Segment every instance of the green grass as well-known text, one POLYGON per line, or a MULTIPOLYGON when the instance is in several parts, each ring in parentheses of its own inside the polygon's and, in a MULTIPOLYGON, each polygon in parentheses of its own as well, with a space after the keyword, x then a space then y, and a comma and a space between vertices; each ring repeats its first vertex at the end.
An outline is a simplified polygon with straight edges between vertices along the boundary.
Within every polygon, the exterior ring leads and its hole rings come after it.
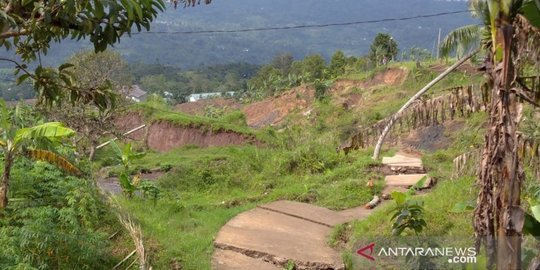
MULTIPOLYGON (((134 171, 167 167, 173 168, 156 182, 163 193, 156 204, 137 198, 128 200, 119 195, 121 204, 139 221, 148 240, 153 264, 156 269, 168 269, 173 261, 180 262, 184 269, 210 269, 210 256, 213 252, 213 238, 224 224, 237 214, 264 203, 283 199, 305 202, 337 210, 345 209, 362 205, 371 200, 373 193, 382 190, 382 175, 370 171, 372 149, 351 152, 348 156, 338 155, 335 149, 355 128, 373 123, 395 112, 408 98, 435 76, 428 69, 417 70, 411 63, 409 77, 402 86, 382 87, 370 90, 358 89, 364 97, 361 113, 337 107, 326 98, 314 103, 313 119, 309 119, 297 113, 290 116, 290 122, 276 132, 273 128, 257 131, 251 130, 240 122, 242 116, 237 114, 216 119, 187 115, 170 111, 166 106, 137 105, 134 109, 144 113, 149 121, 165 121, 185 126, 238 132, 263 138, 268 142, 263 148, 250 145, 210 148, 188 146, 165 153, 150 152, 143 158, 134 162, 134 171), (374 191, 368 190, 365 185, 370 178, 375 180, 374 191)), ((452 159, 469 144, 477 142, 470 129, 455 136, 457 147, 435 153, 426 153, 426 164, 441 181, 434 191, 424 197, 426 204, 427 235, 463 235, 471 233, 470 213, 454 214, 449 212, 456 203, 469 200, 476 195, 470 178, 463 178, 453 181, 449 180, 452 159)), ((332 245, 339 246, 339 238, 350 237, 349 246, 362 236, 388 235, 391 229, 387 211, 381 209, 365 221, 342 227, 333 233, 332 245)), ((450 86, 466 83, 466 78, 461 74, 455 74, 434 90, 435 94, 450 86)), ((98 163, 110 165, 110 152, 98 153, 98 163)), ((474 116, 467 125, 478 126, 484 119, 480 116, 474 116)), ((383 155, 391 155, 396 149, 389 149, 383 155)), ((352 260, 350 254, 345 256, 349 265, 352 260)), ((114 174, 120 169, 114 167, 109 170, 114 174)), ((373 75, 365 73, 360 75, 366 78, 373 75)))
MULTIPOLYGON (((437 180, 436 186, 427 194, 415 197, 423 201, 427 226, 420 237, 442 237, 451 241, 462 243, 471 244, 471 240, 474 235, 472 224, 472 211, 468 210, 460 212, 455 211, 456 205, 460 203, 474 204, 478 191, 474 185, 475 177, 461 177, 457 179, 452 179, 453 159, 462 153, 468 151, 473 147, 481 146, 484 132, 483 124, 486 119, 485 113, 476 113, 464 122, 464 127, 450 134, 453 141, 451 147, 430 153, 424 153, 423 162, 429 174, 437 180)), ((353 250, 357 243, 363 243, 370 239, 376 239, 382 237, 388 237, 388 246, 397 245, 396 238, 389 238, 392 233, 391 209, 396 205, 391 201, 365 220, 352 223, 347 231, 348 235, 348 249, 344 254, 349 254, 353 250)), ((414 233, 406 231, 402 236, 414 236, 414 233)), ((339 231, 335 231, 333 236, 340 235, 339 231)), ((335 242, 335 239, 330 239, 330 242, 335 242)))
POLYGON ((254 130, 248 127, 245 121, 245 116, 239 111, 234 111, 226 114, 219 118, 211 118, 183 113, 174 111, 164 104, 155 104, 155 102, 151 102, 147 103, 140 103, 130 106, 127 111, 130 112, 134 112, 142 114, 148 123, 161 122, 166 122, 183 127, 188 127, 215 132, 233 132, 246 135, 248 137, 255 138, 262 142, 268 143, 272 143, 273 137, 268 133, 266 129, 260 130, 254 130))
POLYGON ((337 155, 333 147, 314 143, 291 150, 280 148, 257 148, 253 146, 210 148, 203 149, 192 147, 187 147, 166 153, 148 153, 143 159, 135 161, 134 166, 138 168, 158 168, 166 164, 174 168, 157 182, 164 193, 155 205, 150 201, 139 199, 128 200, 120 195, 120 202, 140 223, 151 244, 154 265, 158 269, 168 268, 172 260, 179 260, 185 269, 209 269, 213 238, 224 224, 235 215, 263 203, 284 199, 307 202, 332 209, 344 209, 361 205, 372 199, 372 193, 365 188, 368 179, 372 177, 381 177, 370 172, 367 167, 373 163, 367 151, 358 152, 348 156, 337 155))
MULTIPOLYGON (((184 269, 210 269, 210 258, 213 252, 213 239, 220 228, 230 219, 237 214, 253 207, 253 204, 245 204, 241 206, 231 208, 198 204, 196 199, 191 200, 179 198, 178 200, 166 199, 161 199, 155 205, 139 199, 129 200, 125 199, 119 200, 122 204, 140 223, 145 234, 152 258, 152 263, 155 269, 169 269, 170 264, 175 261, 179 262, 184 269)), ((205 200, 203 194, 199 200, 205 200)))

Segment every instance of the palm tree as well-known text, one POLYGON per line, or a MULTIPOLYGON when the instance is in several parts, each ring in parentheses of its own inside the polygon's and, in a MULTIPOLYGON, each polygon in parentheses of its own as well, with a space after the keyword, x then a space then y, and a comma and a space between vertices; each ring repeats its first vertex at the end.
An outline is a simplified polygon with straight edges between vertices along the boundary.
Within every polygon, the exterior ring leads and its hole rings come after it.
POLYGON ((8 204, 8 194, 11 171, 13 165, 17 157, 24 154, 33 159, 46 161, 73 174, 77 175, 81 173, 74 165, 61 156, 53 152, 43 149, 38 149, 32 146, 47 144, 53 145, 60 142, 64 138, 74 135, 74 131, 57 122, 51 122, 42 124, 27 128, 21 127, 21 113, 21 109, 18 105, 15 110, 8 110, 4 101, 0 99, 0 149, 3 154, 4 168, 0 185, 0 209, 6 208, 8 204))
POLYGON ((460 27, 454 30, 447 35, 439 47, 441 57, 448 57, 452 52, 456 52, 457 58, 461 58, 466 52, 475 51, 479 49, 483 49, 485 50, 490 47, 491 36, 490 25, 490 17, 491 19, 489 8, 486 0, 470 0, 469 5, 472 17, 480 20, 481 24, 473 24, 460 27))
POLYGON ((482 20, 482 25, 467 26, 457 29, 447 36, 441 48, 442 54, 447 54, 459 47, 481 46, 486 53, 485 70, 487 78, 487 85, 491 90, 491 101, 488 109, 489 117, 478 182, 480 189, 474 214, 474 225, 478 248, 483 243, 487 249, 489 268, 506 269, 521 269, 521 241, 524 216, 520 200, 522 183, 524 179, 524 173, 517 149, 519 137, 518 126, 521 119, 522 104, 518 100, 530 101, 536 105, 534 101, 529 97, 530 91, 518 78, 522 60, 530 53, 538 54, 538 43, 540 24, 540 6, 535 5, 535 0, 473 0, 471 5, 475 11, 475 15, 482 20))

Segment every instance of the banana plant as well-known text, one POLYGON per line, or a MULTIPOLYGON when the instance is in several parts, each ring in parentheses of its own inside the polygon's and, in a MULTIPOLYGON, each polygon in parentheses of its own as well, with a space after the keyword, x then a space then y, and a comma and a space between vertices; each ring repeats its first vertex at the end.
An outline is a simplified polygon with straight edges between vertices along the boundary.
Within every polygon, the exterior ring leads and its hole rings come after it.
POLYGON ((133 149, 133 145, 130 143, 126 144, 122 149, 113 141, 111 144, 115 152, 123 167, 123 171, 119 177, 119 182, 125 194, 130 198, 132 197, 135 192, 139 187, 141 180, 139 175, 132 177, 130 175, 130 168, 132 164, 133 160, 139 159, 145 156, 145 152, 137 152, 133 149))
POLYGON ((21 108, 18 106, 13 110, 9 110, 3 100, 0 100, 0 149, 3 155, 3 171, 0 186, 0 209, 6 208, 8 204, 8 193, 12 167, 16 159, 20 156, 25 155, 32 159, 44 161, 48 162, 71 174, 78 175, 82 174, 78 168, 61 155, 47 149, 39 149, 38 147, 45 144, 56 146, 62 143, 65 138, 73 136, 76 133, 59 122, 51 122, 40 124, 30 127, 23 127, 28 123, 24 121, 21 108))

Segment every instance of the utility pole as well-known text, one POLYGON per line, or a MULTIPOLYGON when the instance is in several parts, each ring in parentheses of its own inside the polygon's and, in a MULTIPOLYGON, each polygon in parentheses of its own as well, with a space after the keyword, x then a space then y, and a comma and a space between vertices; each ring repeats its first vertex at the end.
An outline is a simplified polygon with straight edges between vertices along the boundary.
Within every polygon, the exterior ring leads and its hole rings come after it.
POLYGON ((440 56, 440 51, 441 35, 441 28, 439 28, 438 38, 437 47, 437 61, 439 60, 440 56))

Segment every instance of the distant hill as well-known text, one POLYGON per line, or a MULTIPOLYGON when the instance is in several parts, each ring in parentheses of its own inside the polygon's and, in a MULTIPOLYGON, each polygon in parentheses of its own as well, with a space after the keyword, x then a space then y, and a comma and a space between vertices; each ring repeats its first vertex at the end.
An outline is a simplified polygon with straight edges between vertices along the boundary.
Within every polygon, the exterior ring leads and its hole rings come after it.
MULTIPOLYGON (((161 63, 186 68, 242 61, 255 64, 267 63, 275 54, 282 52, 290 52, 298 58, 314 53, 319 53, 328 58, 337 49, 343 50, 347 54, 358 55, 366 53, 373 38, 379 32, 387 32, 394 36, 402 49, 418 46, 433 50, 440 27, 444 33, 456 27, 473 22, 469 15, 465 14, 451 15, 405 21, 299 30, 288 30, 227 34, 186 35, 180 34, 140 34, 124 38, 116 48, 131 62, 161 63)), ((407 17, 418 15, 461 10, 467 10, 467 3, 463 1, 405 0, 315 0, 300 1, 280 0, 214 0, 211 5, 177 10, 170 8, 152 25, 152 31, 188 31, 290 26, 294 25, 319 24, 407 17)), ((59 63, 76 51, 89 46, 88 42, 67 41, 54 46, 43 60, 47 64, 53 65, 59 63)))

